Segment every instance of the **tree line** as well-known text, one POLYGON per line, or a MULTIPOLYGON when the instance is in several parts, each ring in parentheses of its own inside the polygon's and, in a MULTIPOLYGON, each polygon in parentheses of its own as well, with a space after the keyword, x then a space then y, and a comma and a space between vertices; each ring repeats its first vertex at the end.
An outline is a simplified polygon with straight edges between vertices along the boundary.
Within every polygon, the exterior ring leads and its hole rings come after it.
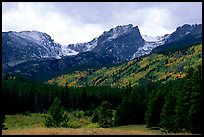
POLYGON ((24 113, 27 111, 34 113, 46 113, 56 97, 60 99, 62 104, 67 111, 80 110, 87 110, 94 109, 99 106, 102 102, 106 100, 110 102, 113 106, 114 109, 119 105, 127 89, 125 88, 113 88, 109 86, 104 86, 96 87, 98 86, 75 87, 62 87, 55 84, 47 84, 37 83, 32 81, 28 81, 22 78, 15 77, 15 76, 3 74, 2 79, 2 99, 3 107, 2 112, 9 114, 24 113))

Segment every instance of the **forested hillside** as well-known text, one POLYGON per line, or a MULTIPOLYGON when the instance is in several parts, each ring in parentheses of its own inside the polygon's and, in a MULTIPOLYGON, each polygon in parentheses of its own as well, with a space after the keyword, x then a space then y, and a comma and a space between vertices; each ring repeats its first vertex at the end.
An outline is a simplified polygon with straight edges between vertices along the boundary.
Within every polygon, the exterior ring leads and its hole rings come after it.
POLYGON ((183 49, 176 52, 171 53, 167 54, 157 53, 153 53, 145 57, 137 58, 133 60, 118 66, 107 68, 109 67, 104 67, 98 70, 92 69, 85 71, 76 71, 73 73, 65 75, 62 75, 56 78, 49 80, 48 83, 56 83, 63 86, 83 86, 87 85, 96 86, 105 86, 105 85, 117 87, 121 87, 125 86, 129 83, 134 86, 142 82, 142 81, 149 80, 153 82, 159 81, 163 81, 174 80, 178 78, 181 78, 185 76, 188 68, 193 67, 194 68, 202 63, 202 44, 192 46, 187 49, 183 49))

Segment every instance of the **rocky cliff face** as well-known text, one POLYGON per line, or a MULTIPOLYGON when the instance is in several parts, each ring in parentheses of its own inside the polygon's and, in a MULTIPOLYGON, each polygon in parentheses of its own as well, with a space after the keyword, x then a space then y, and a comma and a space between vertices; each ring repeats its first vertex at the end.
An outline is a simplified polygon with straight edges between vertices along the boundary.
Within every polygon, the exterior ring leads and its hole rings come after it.
POLYGON ((134 26, 130 24, 131 25, 118 26, 115 28, 110 29, 110 31, 106 32, 104 32, 100 37, 99 35, 97 45, 93 50, 93 52, 95 52, 99 54, 108 55, 112 55, 117 57, 119 61, 120 60, 130 60, 135 52, 137 51, 139 47, 144 46, 145 41, 144 40, 141 35, 139 30, 137 26, 136 27, 132 27, 134 26))
POLYGON ((139 30, 137 26, 135 27, 131 24, 128 25, 118 26, 114 28, 112 28, 108 31, 104 31, 103 34, 89 42, 85 43, 72 44, 68 45, 68 49, 69 48, 76 51, 80 53, 87 51, 92 51, 101 55, 111 55, 117 58, 118 61, 130 60, 132 58, 134 53, 140 48, 138 47, 144 46, 145 42, 141 35, 139 30))
POLYGON ((202 24, 188 25, 190 24, 184 24, 184 25, 177 28, 176 31, 171 34, 168 39, 166 43, 169 43, 174 42, 186 37, 187 36, 198 37, 202 37, 202 24))
POLYGON ((85 52, 88 51, 92 51, 97 45, 97 39, 99 38, 94 38, 92 41, 84 43, 70 44, 67 46, 67 48, 75 51, 79 53, 85 52))

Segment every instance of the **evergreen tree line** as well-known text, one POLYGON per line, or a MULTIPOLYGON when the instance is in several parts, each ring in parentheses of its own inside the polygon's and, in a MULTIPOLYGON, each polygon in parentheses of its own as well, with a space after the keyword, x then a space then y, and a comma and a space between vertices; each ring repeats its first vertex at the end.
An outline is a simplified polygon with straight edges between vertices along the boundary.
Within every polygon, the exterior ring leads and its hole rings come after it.
POLYGON ((187 74, 185 78, 174 81, 171 81, 165 84, 162 84, 159 89, 152 89, 149 93, 148 91, 147 100, 147 107, 145 115, 145 120, 147 127, 158 127, 162 128, 167 132, 180 132, 184 130, 189 131, 193 133, 202 133, 202 116, 201 118, 202 110, 202 68, 203 67, 199 66, 195 69, 191 68, 189 68, 187 74))
POLYGON ((2 100, 3 106, 2 111, 7 114, 26 113, 26 112, 37 113, 46 113, 53 102, 55 98, 59 98, 62 104, 67 111, 81 110, 85 111, 94 109, 100 105, 104 101, 109 101, 112 105, 114 109, 120 104, 127 88, 112 88, 109 86, 104 86, 98 87, 94 86, 88 87, 90 86, 82 87, 62 87, 55 84, 46 84, 36 83, 31 81, 27 81, 21 78, 18 78, 14 76, 8 75, 3 75, 2 80, 2 100))
POLYGON ((144 79, 139 85, 132 87, 130 82, 125 88, 112 88, 108 86, 100 87, 88 87, 90 86, 76 88, 72 87, 58 87, 57 85, 39 84, 28 83, 24 81, 14 80, 14 77, 3 77, 3 104, 8 109, 4 109, 4 113, 17 113, 27 111, 36 112, 43 111, 47 112, 47 111, 57 96, 66 110, 70 111, 78 109, 91 112, 92 120, 93 122, 97 122, 103 127, 117 126, 131 124, 145 124, 149 127, 157 127, 162 129, 167 132, 179 132, 185 130, 194 133, 202 133, 201 117, 202 107, 202 66, 198 66, 196 69, 190 68, 189 69, 186 76, 181 79, 177 79, 173 81, 166 81, 154 83, 144 79))

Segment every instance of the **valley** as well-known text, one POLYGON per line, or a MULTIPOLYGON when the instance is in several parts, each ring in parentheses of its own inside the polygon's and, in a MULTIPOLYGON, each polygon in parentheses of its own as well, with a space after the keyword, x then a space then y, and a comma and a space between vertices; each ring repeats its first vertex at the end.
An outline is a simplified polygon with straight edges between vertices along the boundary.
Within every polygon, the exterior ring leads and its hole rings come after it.
POLYGON ((2 2, 2 40, 1 113, 1 127, 2 135, 202 135, 203 105, 203 72, 202 65, 203 61, 202 44, 202 2, 2 2))
MULTIPOLYGON (((6 123, 6 127, 8 127, 8 129, 2 131, 2 135, 191 135, 193 134, 187 132, 179 133, 166 133, 159 130, 153 130, 149 128, 146 128, 146 125, 131 125, 121 126, 109 128, 101 128, 96 124, 91 123, 87 118, 85 119, 87 123, 85 123, 81 122, 84 120, 84 115, 81 119, 76 119, 75 123, 76 122, 83 126, 79 128, 46 128, 43 122, 43 114, 32 114, 28 115, 24 115, 6 116, 7 118, 6 123), (31 120, 35 118, 35 121, 31 120)), ((71 112, 70 115, 72 115, 71 112)))
POLYGON ((36 31, 8 32, 2 32, 2 98, 3 105, 2 114, 2 134, 9 134, 75 134, 86 135, 90 134, 105 135, 114 134, 119 135, 130 134, 139 135, 148 134, 153 135, 170 134, 202 134, 201 117, 202 107, 202 30, 202 24, 189 25, 185 24, 179 27, 171 34, 155 37, 149 37, 145 35, 141 35, 138 26, 128 25, 117 26, 105 32, 98 37, 89 42, 72 44, 62 48, 60 44, 55 42, 48 34, 36 31))

